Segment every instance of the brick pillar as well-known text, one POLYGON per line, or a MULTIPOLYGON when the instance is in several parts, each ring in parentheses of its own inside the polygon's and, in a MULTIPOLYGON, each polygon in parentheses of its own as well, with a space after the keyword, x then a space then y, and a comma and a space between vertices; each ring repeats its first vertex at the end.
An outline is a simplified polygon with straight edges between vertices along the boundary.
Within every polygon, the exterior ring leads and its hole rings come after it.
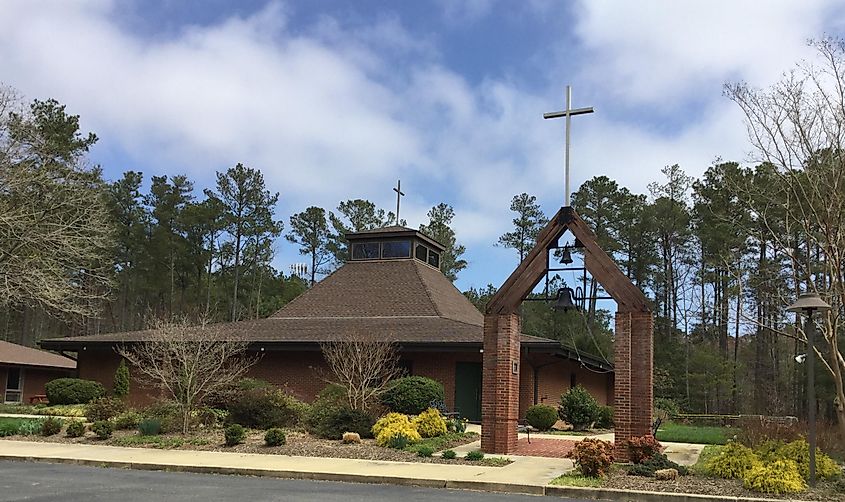
POLYGON ((615 337, 614 341, 615 357, 615 384, 614 388, 615 402, 614 412, 615 450, 616 460, 628 460, 627 450, 621 444, 631 437, 639 437, 651 433, 652 418, 653 382, 653 314, 649 312, 617 312, 615 320, 615 337))
POLYGON ((482 393, 482 451, 489 453, 507 453, 515 450, 517 443, 517 423, 519 407, 520 319, 518 314, 486 314, 484 320, 483 384, 482 393))

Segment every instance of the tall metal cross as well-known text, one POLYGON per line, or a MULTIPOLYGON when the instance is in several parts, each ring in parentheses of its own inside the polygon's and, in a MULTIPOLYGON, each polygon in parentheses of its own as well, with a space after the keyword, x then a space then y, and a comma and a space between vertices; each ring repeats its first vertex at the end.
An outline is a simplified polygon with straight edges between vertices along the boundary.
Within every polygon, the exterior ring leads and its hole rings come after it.
POLYGON ((405 195, 401 190, 401 180, 397 180, 397 187, 393 188, 393 191, 397 193, 396 214, 396 222, 398 226, 400 219, 399 220, 400 201, 401 197, 405 195))
POLYGON ((566 87, 566 109, 562 111, 544 113, 542 118, 547 119, 566 117, 565 128, 565 206, 570 207, 570 139, 571 116, 592 113, 595 111, 590 107, 571 109, 571 88, 568 84, 566 87))

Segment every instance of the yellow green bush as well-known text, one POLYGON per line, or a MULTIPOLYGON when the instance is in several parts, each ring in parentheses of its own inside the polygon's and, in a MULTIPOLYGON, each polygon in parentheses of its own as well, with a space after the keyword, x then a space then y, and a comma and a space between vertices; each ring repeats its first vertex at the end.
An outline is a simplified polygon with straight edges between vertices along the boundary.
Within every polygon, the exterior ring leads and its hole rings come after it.
MULTIPOLYGON (((775 449, 772 455, 773 460, 788 460, 793 461, 797 464, 797 468, 802 478, 809 479, 809 443, 805 440, 801 439, 782 445, 775 449)), ((816 477, 822 479, 827 479, 836 477, 841 471, 836 462, 816 447, 816 477)))
POLYGON ((759 464, 746 472, 743 478, 743 484, 745 488, 759 492, 774 494, 783 494, 802 492, 806 487, 804 480, 799 473, 798 464, 794 461, 790 460, 780 459, 764 465, 759 464))
POLYGON ((395 440, 398 436, 402 436, 407 439, 408 444, 420 441, 422 439, 414 423, 412 423, 408 416, 397 413, 389 413, 377 421, 372 430, 376 438, 376 441, 379 446, 388 446, 392 444, 397 444, 395 440))
POLYGON ((446 434, 447 430, 446 422, 440 414, 439 410, 435 408, 428 408, 416 417, 412 421, 421 437, 428 438, 439 436, 446 434))
POLYGON ((705 465, 705 470, 707 474, 724 478, 733 478, 742 479, 747 472, 761 465, 760 461, 753 451, 749 448, 737 442, 729 442, 720 453, 711 458, 705 465))
POLYGON ((372 433, 374 437, 377 437, 384 428, 394 424, 400 424, 409 421, 409 416, 400 413, 392 412, 381 416, 372 427, 372 433))

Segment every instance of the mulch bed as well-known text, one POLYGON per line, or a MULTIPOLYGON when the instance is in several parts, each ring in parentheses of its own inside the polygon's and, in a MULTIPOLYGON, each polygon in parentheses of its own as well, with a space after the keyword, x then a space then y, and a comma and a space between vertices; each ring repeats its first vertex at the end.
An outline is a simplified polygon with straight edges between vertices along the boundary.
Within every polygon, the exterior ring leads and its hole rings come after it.
MULTIPOLYGON (((374 439, 364 439, 358 444, 344 444, 338 440, 321 439, 304 432, 292 431, 286 432, 286 444, 278 447, 267 447, 264 443, 264 431, 250 431, 244 443, 230 447, 224 446, 222 430, 208 430, 197 432, 185 437, 178 434, 163 434, 158 437, 164 440, 183 441, 181 445, 167 449, 280 455, 371 460, 469 465, 485 465, 485 461, 468 461, 461 458, 447 460, 436 457, 418 457, 416 453, 377 446, 374 439)), ((59 443, 126 446, 145 448, 161 448, 154 444, 136 444, 126 445, 120 444, 120 438, 138 435, 135 430, 115 431, 111 439, 99 440, 90 431, 82 438, 68 438, 62 433, 52 436, 10 436, 5 439, 59 443)), ((449 449, 479 440, 478 434, 446 443, 442 450, 449 449)))
POLYGON ((769 498, 775 499, 825 501, 845 500, 845 495, 835 492, 832 483, 819 481, 816 488, 796 494, 786 495, 763 494, 745 489, 741 480, 735 480, 707 477, 695 475, 681 476, 675 481, 659 481, 653 478, 627 475, 623 469, 612 470, 602 486, 608 488, 661 492, 668 492, 715 495, 719 496, 769 498))

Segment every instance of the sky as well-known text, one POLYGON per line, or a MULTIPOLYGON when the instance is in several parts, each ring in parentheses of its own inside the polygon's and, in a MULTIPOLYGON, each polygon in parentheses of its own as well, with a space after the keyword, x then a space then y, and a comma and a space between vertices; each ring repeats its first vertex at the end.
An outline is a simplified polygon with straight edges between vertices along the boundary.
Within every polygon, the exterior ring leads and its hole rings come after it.
MULTIPOLYGON (((596 113, 573 118, 571 157, 573 190, 592 176, 606 175, 635 192, 645 194, 664 166, 678 164, 691 175, 699 175, 718 159, 754 163, 740 109, 721 94, 725 81, 745 81, 756 88, 771 85, 798 61, 811 55, 808 38, 841 34, 845 25, 845 6, 832 1, 638 1, 448 0, 390 1, 58 0, 0 0, 0 80, 28 99, 56 98, 101 138, 90 154, 90 161, 101 165, 108 179, 118 179, 125 170, 141 170, 145 176, 187 174, 199 189, 213 186, 215 175, 239 162, 262 171, 270 190, 281 193, 276 215, 283 220, 313 204, 331 210, 342 200, 364 197, 387 209, 395 208, 394 186, 399 178, 405 193, 400 214, 414 228, 425 222, 428 209, 443 201, 455 208, 454 227, 469 264, 455 284, 461 289, 501 284, 519 261, 515 251, 495 246, 498 236, 511 229, 510 199, 519 192, 534 194, 549 216, 564 203, 564 121, 543 121, 542 113, 563 109, 565 85, 573 86, 573 107, 594 106, 596 113)), ((286 272, 290 264, 305 261, 291 243, 277 241, 275 265, 286 272)))

